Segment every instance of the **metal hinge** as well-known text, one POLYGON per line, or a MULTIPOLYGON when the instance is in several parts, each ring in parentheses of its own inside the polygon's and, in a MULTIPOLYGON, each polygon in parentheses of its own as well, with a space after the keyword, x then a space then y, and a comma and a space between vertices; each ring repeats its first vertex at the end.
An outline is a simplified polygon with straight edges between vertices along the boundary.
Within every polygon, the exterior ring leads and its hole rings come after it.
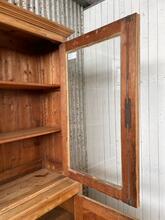
POLYGON ((131 100, 128 96, 125 100, 125 127, 127 128, 131 128, 131 100))

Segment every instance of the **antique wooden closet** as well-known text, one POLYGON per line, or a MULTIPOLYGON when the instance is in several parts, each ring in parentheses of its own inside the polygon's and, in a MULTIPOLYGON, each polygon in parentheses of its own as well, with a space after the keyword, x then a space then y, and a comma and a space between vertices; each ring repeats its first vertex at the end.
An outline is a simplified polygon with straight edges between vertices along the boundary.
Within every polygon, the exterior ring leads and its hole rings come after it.
POLYGON ((81 195, 82 184, 92 187, 117 199, 119 199, 135 207, 139 205, 139 187, 138 130, 138 85, 139 15, 134 14, 72 40, 66 41, 67 37, 71 35, 73 31, 61 25, 54 23, 25 10, 19 8, 1 0, 0 3, 0 220, 17 219, 37 219, 60 205, 65 210, 75 215, 76 220, 83 220, 99 219, 103 220, 112 219, 132 219, 110 208, 81 195), (122 170, 123 186, 119 187, 109 183, 106 183, 93 177, 71 169, 69 163, 69 142, 67 68, 67 53, 113 37, 121 35, 121 52, 122 62, 121 73, 122 83, 121 106, 122 150, 122 170))

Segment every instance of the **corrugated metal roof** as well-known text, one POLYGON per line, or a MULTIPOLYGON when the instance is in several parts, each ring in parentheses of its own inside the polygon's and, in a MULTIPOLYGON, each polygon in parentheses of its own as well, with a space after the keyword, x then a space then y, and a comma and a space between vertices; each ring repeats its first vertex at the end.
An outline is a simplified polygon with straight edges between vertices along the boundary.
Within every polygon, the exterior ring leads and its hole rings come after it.
POLYGON ((83 6, 84 8, 88 7, 92 5, 94 5, 104 0, 74 0, 83 6))

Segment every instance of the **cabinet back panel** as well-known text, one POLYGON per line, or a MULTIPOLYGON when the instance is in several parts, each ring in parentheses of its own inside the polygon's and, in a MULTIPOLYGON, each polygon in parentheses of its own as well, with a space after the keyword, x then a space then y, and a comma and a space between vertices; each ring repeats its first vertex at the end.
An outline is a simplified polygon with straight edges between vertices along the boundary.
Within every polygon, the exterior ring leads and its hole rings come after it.
MULTIPOLYGON (((39 127, 43 126, 54 127, 60 128, 60 91, 44 93, 37 92, 25 91, 2 90, 0 94, 0 106, 2 106, 0 109, 0 132, 4 132, 17 131, 25 129, 39 127)), ((0 164, 0 183, 35 170, 41 168, 41 166, 46 167, 53 170, 57 170, 62 169, 62 158, 61 137, 61 133, 57 134, 47 135, 43 137, 36 138, 0 145, 0 153, 1 157, 0 164)))
POLYGON ((24 141, 20 141, 11 143, 5 144, 0 145, 0 153, 1 157, 0 164, 0 184, 5 182, 14 178, 41 168, 42 166, 40 144, 41 146, 40 140, 37 138, 32 138, 34 139, 29 139, 24 141))
POLYGON ((46 53, 42 55, 31 54, 20 52, 6 48, 0 48, 0 80, 9 81, 19 82, 40 83, 54 83, 58 84, 59 82, 59 68, 56 64, 58 57, 57 53, 55 51, 53 52, 46 53))
POLYGON ((55 126, 60 127, 61 120, 60 107, 60 91, 55 91, 57 92, 46 93, 42 93, 41 96, 42 107, 43 107, 42 111, 43 125, 46 126, 55 126))
POLYGON ((0 132, 5 132, 16 131, 22 129, 34 128, 37 127, 42 126, 42 113, 41 109, 40 96, 35 93, 19 91, 12 91, 2 90, 0 93, 0 107, 1 105, 0 112, 0 132))
MULTIPOLYGON (((57 134, 52 134, 48 136, 45 136, 42 140, 42 153, 43 163, 43 167, 48 168, 53 170, 57 170, 62 169, 62 154, 61 137, 61 133, 55 133, 57 134)), ((60 102, 61 94, 60 96, 60 91, 56 91, 56 92, 42 94, 41 99, 44 107, 42 111, 43 115, 43 126, 53 126, 61 128, 61 117, 60 102)))
MULTIPOLYGON (((5 26, 0 28, 0 81, 8 81, 18 83, 27 83, 54 84, 60 85, 59 51, 58 45, 47 40, 35 37, 26 33, 22 33, 5 26)), ((42 126, 56 127, 60 128, 60 91, 39 91, 0 89, 0 133, 5 132, 20 131, 25 129, 41 127, 42 126)), ((20 176, 41 168, 42 166, 54 169, 62 169, 61 133, 23 140, 0 145, 0 184, 20 176)))
POLYGON ((59 60, 58 45, 51 42, 47 40, 40 38, 36 38, 33 36, 30 37, 26 34, 19 35, 19 32, 15 30, 11 30, 7 27, 6 29, 2 29, 2 26, 0 29, 0 80, 4 80, 17 82, 23 82, 46 83, 50 83, 59 84, 59 60))
POLYGON ((0 51, 0 80, 24 82, 39 82, 39 78, 41 77, 39 73, 40 70, 41 72, 41 66, 39 62, 38 63, 39 59, 37 56, 26 54, 12 50, 5 48, 1 48, 0 51))

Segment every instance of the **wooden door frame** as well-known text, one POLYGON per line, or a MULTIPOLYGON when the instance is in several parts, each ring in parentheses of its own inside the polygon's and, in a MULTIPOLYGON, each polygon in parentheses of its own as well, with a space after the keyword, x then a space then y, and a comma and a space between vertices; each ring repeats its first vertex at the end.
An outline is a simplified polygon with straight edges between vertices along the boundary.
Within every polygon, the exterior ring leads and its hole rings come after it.
POLYGON ((61 83, 62 109, 64 109, 61 114, 63 143, 63 167, 65 175, 86 185, 124 202, 137 208, 139 204, 139 108, 139 67, 139 26, 140 16, 136 13, 135 13, 98 29, 85 34, 72 40, 66 42, 60 46, 61 68, 61 83), (121 133, 122 177, 122 187, 103 181, 84 173, 76 171, 70 168, 70 157, 69 134, 69 117, 68 86, 67 63, 64 62, 64 57, 67 61, 67 53, 115 37, 120 35, 121 41, 121 133))
MULTIPOLYGON (((106 205, 101 204, 98 202, 84 196, 80 195, 76 195, 74 198, 74 210, 75 220, 83 220, 87 216, 91 214, 93 214, 98 217, 96 218, 98 219, 117 220, 135 220, 135 219, 123 214, 120 212, 106 205)), ((87 218, 90 219, 94 219, 93 217, 91 218, 87 218)))

